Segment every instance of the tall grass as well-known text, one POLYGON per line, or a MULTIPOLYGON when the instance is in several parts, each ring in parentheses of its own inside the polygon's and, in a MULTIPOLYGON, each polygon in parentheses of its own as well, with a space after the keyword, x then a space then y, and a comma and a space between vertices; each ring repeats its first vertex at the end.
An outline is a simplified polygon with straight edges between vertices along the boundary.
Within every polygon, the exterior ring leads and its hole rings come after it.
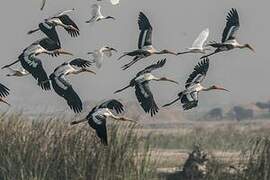
POLYGON ((22 115, 10 114, 3 114, 0 118, 0 180, 50 180, 54 179, 69 180, 98 180, 107 179, 118 180, 152 179, 155 175, 155 164, 150 160, 151 156, 148 142, 144 140, 137 134, 135 125, 127 124, 113 124, 108 128, 109 146, 105 148, 97 139, 94 131, 90 129, 87 124, 74 127, 69 126, 69 120, 63 120, 66 118, 54 118, 48 119, 41 117, 37 119, 29 120, 22 115))

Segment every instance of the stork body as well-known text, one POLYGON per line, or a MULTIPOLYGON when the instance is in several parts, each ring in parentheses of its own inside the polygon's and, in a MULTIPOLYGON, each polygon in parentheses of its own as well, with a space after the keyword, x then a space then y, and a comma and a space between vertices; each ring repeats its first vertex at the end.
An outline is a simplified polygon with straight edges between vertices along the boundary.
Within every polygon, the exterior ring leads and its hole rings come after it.
POLYGON ((178 53, 178 55, 182 54, 193 53, 200 53, 205 54, 207 50, 211 50, 205 47, 204 48, 204 44, 207 39, 209 35, 209 30, 208 28, 204 30, 199 34, 199 36, 197 38, 193 43, 191 48, 188 48, 188 50, 183 52, 178 53))
POLYGON ((92 15, 91 19, 85 22, 87 23, 91 23, 98 22, 102 20, 111 19, 115 20, 115 18, 111 16, 103 16, 101 12, 101 6, 96 4, 93 4, 92 7, 91 15, 92 15))
POLYGON ((130 52, 124 53, 124 55, 120 57, 119 56, 119 60, 126 56, 129 56, 134 57, 132 61, 122 67, 124 71, 125 70, 127 69, 137 62, 142 59, 150 56, 156 54, 170 54, 177 55, 177 54, 171 51, 165 49, 165 50, 160 51, 156 50, 152 44, 152 33, 153 29, 148 19, 144 13, 140 12, 138 20, 138 25, 141 32, 140 32, 138 44, 138 49, 130 52))
POLYGON ((137 74, 135 78, 131 80, 129 85, 115 92, 116 93, 118 93, 130 87, 135 87, 135 92, 137 99, 139 102, 141 106, 146 113, 150 113, 152 117, 153 116, 157 113, 159 109, 154 99, 154 97, 150 89, 149 84, 150 81, 167 81, 175 83, 178 83, 165 77, 158 78, 151 74, 152 71, 162 67, 166 64, 166 59, 160 61, 155 64, 149 66, 143 70, 138 73, 137 74))
POLYGON ((47 19, 45 19, 45 21, 39 24, 39 28, 29 31, 28 34, 31 34, 40 30, 48 37, 53 40, 59 44, 59 46, 61 45, 58 34, 56 30, 56 27, 59 26, 64 28, 68 33, 72 37, 76 37, 80 34, 78 26, 77 27, 76 23, 66 14, 72 11, 74 11, 74 9, 70 9, 72 10, 67 10, 59 13, 54 16, 47 19))
POLYGON ((113 48, 109 47, 106 46, 94 51, 95 52, 88 52, 89 55, 90 53, 93 57, 92 61, 95 63, 97 68, 101 68, 101 67, 103 63, 104 55, 108 56, 106 57, 111 57, 113 52, 113 51, 117 52, 117 50, 113 48))
POLYGON ((53 87, 56 93, 60 96, 64 98, 71 109, 76 113, 78 113, 82 111, 82 102, 80 98, 73 88, 71 84, 66 78, 66 76, 73 74, 75 75, 84 72, 89 72, 94 73, 94 72, 86 68, 92 64, 89 61, 81 59, 78 58, 68 62, 63 63, 62 65, 58 66, 50 76, 50 79, 53 87))
POLYGON ((201 84, 204 79, 205 79, 207 72, 209 68, 209 59, 207 58, 203 60, 196 65, 192 74, 191 74, 186 82, 185 89, 186 87, 186 89, 178 94, 178 98, 170 103, 163 106, 164 107, 169 106, 180 100, 182 104, 184 110, 188 110, 198 106, 198 94, 203 91, 218 90, 220 90, 229 91, 225 89, 214 85, 208 88, 206 88, 201 84))
POLYGON ((114 111, 118 114, 122 113, 124 111, 124 107, 122 103, 117 100, 113 99, 111 100, 105 101, 105 102, 99 105, 94 107, 90 112, 85 119, 78 121, 74 121, 70 124, 73 125, 88 121, 88 123, 92 129, 93 128, 96 132, 97 136, 99 137, 101 141, 104 145, 108 145, 107 131, 106 122, 107 118, 111 118, 115 120, 122 121, 127 121, 136 122, 134 121, 124 117, 120 117, 114 114, 112 111, 114 111))
POLYGON ((228 51, 232 50, 236 48, 242 49, 247 48, 251 50, 251 51, 255 51, 254 50, 249 44, 241 44, 237 41, 236 36, 237 33, 240 27, 239 15, 236 9, 231 9, 227 16, 227 22, 223 32, 222 37, 221 43, 213 42, 211 42, 207 45, 216 48, 216 49, 214 52, 200 58, 202 59, 213 55, 220 52, 228 51))

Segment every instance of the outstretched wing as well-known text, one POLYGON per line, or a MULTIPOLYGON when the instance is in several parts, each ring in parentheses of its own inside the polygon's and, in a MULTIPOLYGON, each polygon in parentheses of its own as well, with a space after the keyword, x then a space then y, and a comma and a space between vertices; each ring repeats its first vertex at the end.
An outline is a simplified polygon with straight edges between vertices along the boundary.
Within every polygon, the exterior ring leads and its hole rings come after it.
POLYGON ((206 58, 204 59, 195 66, 194 71, 190 75, 187 81, 186 80, 186 84, 185 87, 187 88, 193 84, 200 83, 203 81, 206 75, 209 68, 209 60, 210 59, 206 58))
POLYGON ((9 95, 9 93, 10 89, 5 86, 4 85, 0 83, 0 97, 5 97, 9 95))
POLYGON ((140 31, 141 31, 139 36, 138 47, 140 49, 142 49, 142 47, 147 46, 151 46, 152 44, 152 27, 148 19, 145 15, 144 13, 140 12, 138 20, 138 23, 140 31))
POLYGON ((62 22, 62 23, 66 25, 71 26, 74 28, 76 29, 65 28, 65 29, 72 37, 76 37, 80 34, 79 29, 75 22, 67 15, 66 14, 59 17, 59 18, 62 22))
POLYGON ((159 109, 158 106, 157 106, 152 93, 150 89, 149 84, 148 82, 145 82, 141 84, 136 84, 135 87, 135 93, 138 100, 141 106, 147 114, 148 113, 150 113, 152 117, 153 116, 157 113, 159 109))
POLYGON ((209 35, 209 29, 207 28, 208 29, 203 30, 199 35, 195 41, 193 42, 192 47, 193 48, 197 48, 202 49, 204 44, 207 39, 209 35))
POLYGON ((19 59, 23 68, 27 71, 38 81, 38 85, 43 89, 45 90, 49 90, 51 89, 49 79, 46 72, 43 67, 41 60, 36 57, 32 55, 32 56, 25 57, 22 55, 24 54, 20 55, 19 59))
POLYGON ((75 59, 71 61, 70 62, 69 64, 73 66, 79 67, 82 68, 88 67, 92 65, 92 63, 90 61, 79 58, 78 58, 76 59, 75 59))
POLYGON ((97 115, 98 116, 92 116, 91 111, 90 113, 87 117, 89 125, 94 129, 95 129, 97 135, 100 139, 102 144, 104 144, 106 147, 108 144, 107 130, 106 125, 106 118, 105 116, 101 116, 97 115))
POLYGON ((238 13, 236 9, 231 9, 227 16, 226 20, 227 20, 226 26, 223 32, 222 37, 222 43, 224 43, 226 41, 230 40, 235 39, 236 34, 240 27, 239 18, 239 17, 238 13))
POLYGON ((71 109, 76 113, 78 113, 82 111, 82 102, 80 98, 76 92, 74 90, 69 82, 65 79, 64 75, 58 77, 53 74, 51 74, 50 77, 52 84, 52 85, 54 89, 57 94, 65 99, 70 108, 71 109))
POLYGON ((92 12, 91 10, 92 17, 96 17, 101 15, 101 6, 97 4, 93 4, 92 7, 92 12))
POLYGON ((101 108, 107 108, 113 110, 115 110, 117 113, 118 114, 122 113, 124 111, 124 107, 122 103, 117 100, 113 99, 111 100, 109 100, 103 103, 98 107, 101 108))
POLYGON ((39 29, 45 34, 46 34, 47 37, 56 42, 60 45, 59 46, 61 45, 60 40, 58 34, 54 25, 51 25, 46 22, 41 23, 39 25, 39 29))
POLYGON ((155 64, 153 64, 147 67, 143 70, 138 73, 137 72, 137 77, 141 75, 146 73, 150 73, 151 71, 155 70, 164 66, 166 62, 166 59, 164 59, 159 61, 155 64))

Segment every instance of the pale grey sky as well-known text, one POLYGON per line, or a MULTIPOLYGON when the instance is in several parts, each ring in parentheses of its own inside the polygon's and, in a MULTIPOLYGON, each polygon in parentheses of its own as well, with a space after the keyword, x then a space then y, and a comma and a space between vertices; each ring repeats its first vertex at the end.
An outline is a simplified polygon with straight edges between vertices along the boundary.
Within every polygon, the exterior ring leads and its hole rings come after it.
MULTIPOLYGON (((69 15, 75 20, 81 31, 79 38, 71 38, 62 28, 58 30, 63 47, 73 52, 76 57, 87 58, 86 52, 107 45, 115 48, 120 51, 110 59, 106 58, 103 68, 97 71, 98 75, 94 76, 85 74, 70 78, 74 88, 84 101, 99 100, 110 98, 118 98, 130 100, 135 100, 134 90, 130 89, 118 95, 113 95, 114 91, 128 84, 131 78, 144 67, 161 59, 166 56, 153 56, 138 63, 127 71, 123 71, 119 68, 129 61, 128 57, 120 61, 116 60, 122 53, 137 48, 137 41, 139 33, 137 25, 137 19, 139 11, 143 11, 148 17, 153 27, 153 43, 157 49, 167 48, 175 51, 179 51, 191 45, 198 33, 209 26, 210 32, 209 40, 220 40, 225 23, 226 14, 231 8, 235 8, 239 11, 241 27, 238 38, 241 43, 250 43, 256 50, 255 54, 247 50, 236 50, 226 53, 216 55, 211 58, 211 64, 208 75, 204 82, 206 86, 214 84, 221 85, 229 89, 232 93, 225 93, 221 92, 200 94, 200 107, 210 107, 218 105, 236 103, 244 103, 258 100, 262 101, 270 99, 270 84, 267 79, 269 74, 269 40, 270 24, 268 19, 270 15, 269 8, 270 3, 266 0, 257 1, 241 0, 205 0, 201 1, 195 0, 122 0, 118 6, 113 6, 106 0, 101 2, 103 14, 117 17, 116 21, 105 21, 92 25, 83 23, 90 17, 91 5, 97 1, 91 0, 48 0, 44 11, 39 11, 41 0, 4 0, 0 8, 1 27, 0 32, 1 66, 16 59, 25 47, 44 35, 40 33, 30 36, 25 33, 36 27, 41 20, 62 10, 74 8, 77 10, 69 15)), ((1 82, 11 89, 11 94, 7 100, 16 107, 26 105, 30 107, 54 107, 58 110, 66 110, 67 106, 64 100, 52 91, 47 92, 43 91, 36 85, 36 81, 32 77, 18 78, 8 78, 4 76, 8 71, 0 70, 1 82)), ((184 87, 184 83, 195 65, 199 60, 200 55, 185 55, 176 57, 168 55, 166 66, 155 74, 171 77, 179 81, 179 86, 167 83, 151 83, 151 87, 158 103, 160 105, 173 99, 180 90, 184 87)), ((49 75, 56 66, 67 60, 71 57, 52 58, 47 56, 42 56, 44 67, 49 75)), ((0 109, 6 109, 3 104, 0 109)))

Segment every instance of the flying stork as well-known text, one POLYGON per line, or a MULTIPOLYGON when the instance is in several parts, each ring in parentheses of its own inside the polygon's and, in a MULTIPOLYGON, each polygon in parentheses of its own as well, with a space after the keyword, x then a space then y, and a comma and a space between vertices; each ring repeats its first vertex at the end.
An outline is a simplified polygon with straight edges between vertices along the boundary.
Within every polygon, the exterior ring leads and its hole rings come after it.
POLYGON ((89 55, 90 53, 93 57, 92 62, 94 62, 95 63, 97 68, 101 68, 103 62, 103 58, 105 54, 107 57, 111 57, 113 52, 113 51, 117 52, 117 50, 113 48, 106 46, 94 51, 95 52, 88 52, 89 55))
POLYGON ((82 102, 80 98, 76 92, 74 90, 71 84, 66 78, 66 76, 74 74, 74 75, 79 74, 83 72, 89 72, 95 74, 95 72, 88 69, 86 68, 90 66, 91 66, 91 62, 78 58, 67 62, 66 62, 56 68, 49 78, 52 84, 53 88, 58 95, 64 98, 71 109, 76 113, 78 113, 82 111, 82 102))
POLYGON ((9 93, 10 89, 5 86, 4 85, 0 83, 0 102, 2 102, 10 106, 10 104, 6 101, 3 99, 9 95, 9 93))
POLYGON ((143 70, 138 73, 137 74, 135 78, 131 80, 129 85, 115 92, 116 93, 118 93, 130 87, 135 87, 135 92, 137 99, 142 107, 146 113, 150 113, 152 117, 153 116, 157 113, 159 109, 155 101, 152 93, 149 86, 149 82, 153 80, 154 81, 167 81, 172 82, 178 84, 176 81, 168 79, 169 78, 164 77, 158 78, 151 74, 152 71, 162 67, 166 64, 166 59, 162 59, 164 60, 159 61, 155 64, 151 65, 147 67, 143 70))
POLYGON ((40 30, 50 38, 55 41, 61 45, 58 34, 56 30, 56 27, 59 26, 64 28, 68 33, 72 37, 76 37, 80 34, 79 29, 75 22, 67 15, 68 13, 73 11, 76 9, 70 9, 72 10, 67 10, 59 13, 55 15, 54 16, 44 20, 44 22, 40 23, 38 28, 30 31, 29 30, 28 34, 31 34, 36 32, 40 30))
POLYGON ((15 68, 8 67, 8 68, 10 72, 10 73, 5 76, 11 77, 12 76, 21 77, 29 75, 30 73, 25 70, 24 68, 18 69, 13 69, 15 68))
POLYGON ((202 81, 205 79, 207 72, 209 68, 209 60, 210 59, 206 58, 205 59, 198 63, 198 65, 196 65, 192 74, 190 74, 185 86, 186 89, 178 94, 178 98, 172 102, 163 106, 164 107, 169 106, 180 100, 182 104, 184 110, 188 110, 198 106, 198 96, 199 92, 204 91, 216 90, 220 90, 229 91, 221 87, 214 85, 208 88, 205 88, 205 87, 201 85, 202 81))
POLYGON ((154 48, 152 44, 152 32, 153 30, 151 25, 148 19, 144 13, 140 12, 138 20, 138 24, 140 32, 138 43, 138 49, 130 52, 124 53, 118 60, 126 56, 129 56, 134 57, 133 60, 129 63, 123 66, 123 70, 125 70, 127 69, 138 61, 142 59, 150 56, 154 54, 171 54, 176 55, 178 54, 171 51, 164 49, 166 50, 159 51, 154 48))
POLYGON ((211 50, 205 47, 204 48, 204 44, 207 39, 209 35, 209 30, 208 28, 204 30, 203 30, 196 39, 193 43, 191 48, 188 48, 188 50, 183 52, 178 53, 178 55, 182 54, 193 53, 200 53, 205 54, 207 50, 211 50))
POLYGON ((225 51, 229 51, 236 48, 241 48, 239 49, 247 48, 254 52, 255 52, 251 45, 247 44, 239 44, 236 39, 236 34, 238 31, 240 27, 239 17, 238 13, 236 9, 231 9, 228 14, 227 17, 227 22, 223 32, 222 37, 221 43, 214 42, 210 42, 207 46, 210 46, 216 48, 216 50, 208 55, 201 57, 201 59, 208 57, 217 53, 225 51))
POLYGON ((122 103, 117 100, 113 99, 112 99, 94 107, 90 112, 85 119, 80 120, 71 122, 71 125, 75 125, 87 121, 91 128, 95 129, 97 135, 100 139, 102 144, 106 145, 107 147, 108 143, 106 121, 107 118, 111 118, 115 120, 121 121, 125 121, 136 122, 127 118, 114 115, 112 111, 114 111, 118 114, 122 113, 124 111, 124 107, 122 103))
POLYGON ((85 22, 87 23, 91 23, 96 22, 107 19, 111 19, 115 20, 115 18, 111 16, 106 16, 106 17, 101 14, 101 6, 97 4, 93 4, 92 7, 91 15, 92 15, 91 19, 85 22))
POLYGON ((8 68, 13 65, 19 62, 20 62, 23 68, 27 71, 38 81, 38 85, 41 86, 42 89, 46 90, 50 90, 50 83, 45 81, 49 80, 47 74, 43 67, 42 62, 41 60, 36 57, 41 54, 46 54, 54 56, 57 56, 61 54, 72 55, 72 54, 64 50, 54 41, 49 38, 43 38, 31 44, 31 45, 24 49, 24 50, 15 62, 12 63, 1 68, 3 69, 8 68), (42 83, 45 82, 47 83, 42 83))

